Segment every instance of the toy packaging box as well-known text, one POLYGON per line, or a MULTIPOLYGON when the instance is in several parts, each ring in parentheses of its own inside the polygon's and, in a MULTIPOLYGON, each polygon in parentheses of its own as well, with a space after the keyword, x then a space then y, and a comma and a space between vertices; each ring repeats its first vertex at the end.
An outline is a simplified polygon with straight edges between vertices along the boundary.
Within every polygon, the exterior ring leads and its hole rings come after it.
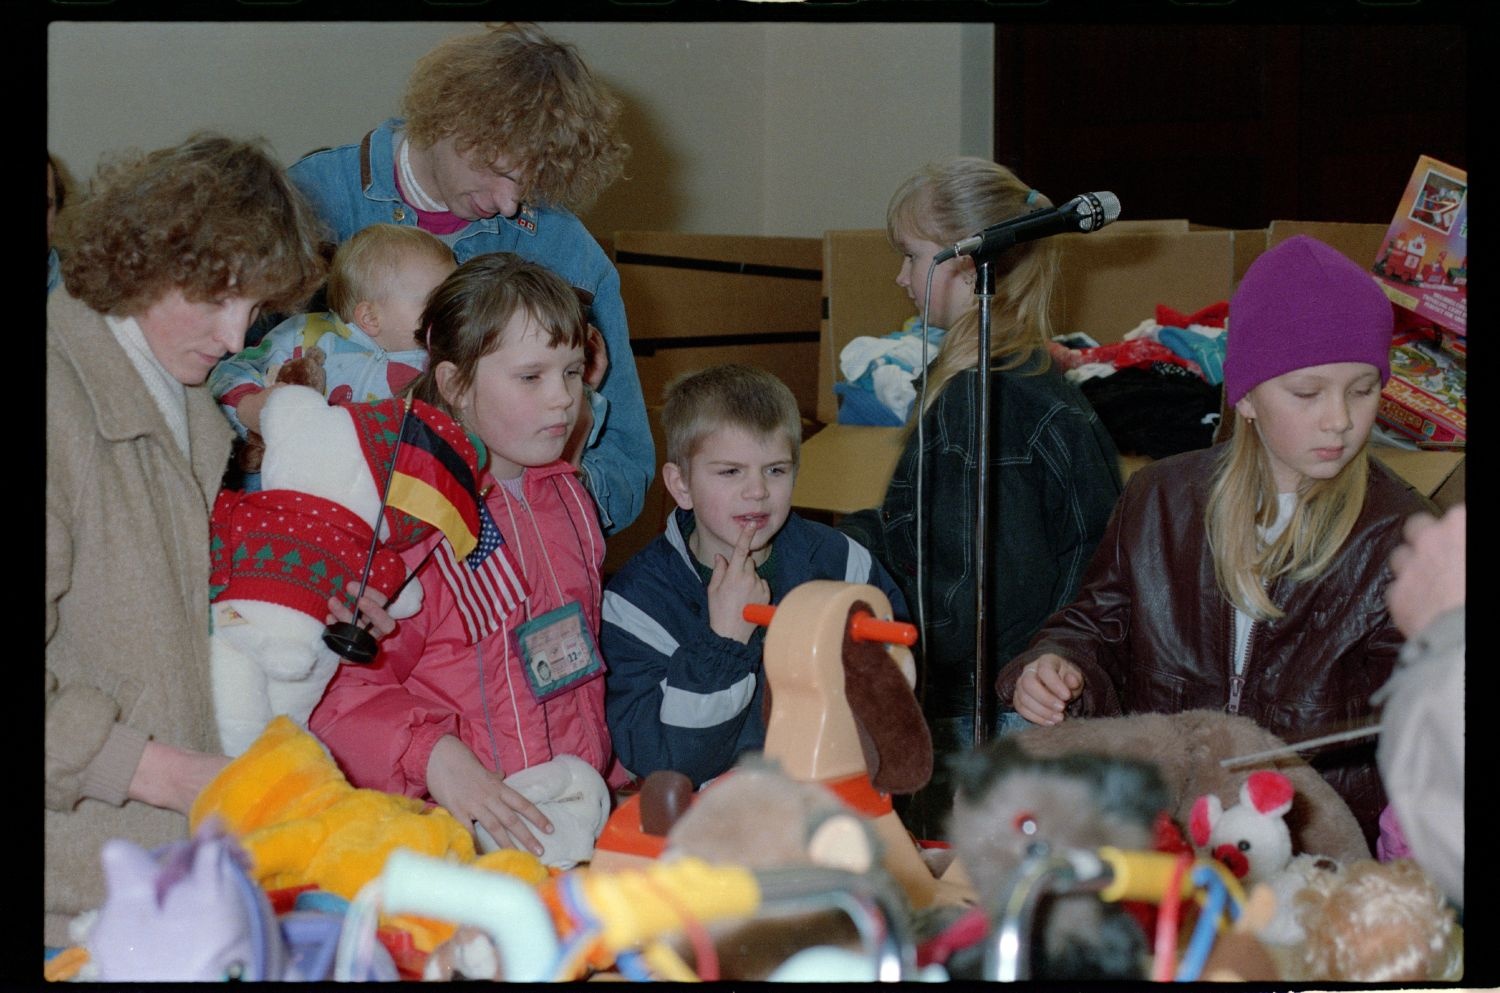
POLYGON ((1420 156, 1371 268, 1397 309, 1397 332, 1391 350, 1391 377, 1382 391, 1378 417, 1382 426, 1426 449, 1464 448, 1466 432, 1467 200, 1467 172, 1428 156, 1420 156))
POLYGON ((1458 336, 1466 335, 1467 285, 1467 172, 1427 156, 1420 157, 1405 190, 1372 268, 1388 296, 1398 306, 1458 336))
POLYGON ((1445 337, 1434 328, 1418 328, 1397 332, 1390 355, 1391 375, 1381 394, 1377 417, 1382 426, 1426 449, 1460 449, 1466 445, 1466 369, 1461 357, 1443 344, 1445 337))

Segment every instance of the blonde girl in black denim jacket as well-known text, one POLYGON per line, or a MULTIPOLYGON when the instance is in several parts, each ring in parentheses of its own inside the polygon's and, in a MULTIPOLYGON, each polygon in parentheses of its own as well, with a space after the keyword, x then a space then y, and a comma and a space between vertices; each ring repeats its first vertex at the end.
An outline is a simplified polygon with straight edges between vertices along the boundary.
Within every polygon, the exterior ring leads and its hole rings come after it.
MULTIPOLYGON (((1003 166, 980 158, 956 157, 928 164, 909 177, 893 195, 887 214, 888 236, 903 258, 896 280, 931 325, 950 329, 928 369, 920 404, 907 424, 905 444, 882 506, 846 517, 839 527, 873 550, 896 579, 922 626, 918 687, 938 758, 933 779, 902 811, 909 829, 924 838, 944 838, 953 789, 942 757, 969 748, 973 733, 976 604, 974 539, 977 499, 978 302, 974 293, 975 265, 964 255, 930 266, 937 252, 978 230, 1051 204, 1003 166)), ((996 669, 1026 645, 1048 615, 1071 600, 1121 489, 1116 447, 1083 395, 1050 366, 1048 310, 1057 273, 1055 250, 1046 239, 1015 245, 995 259, 989 370, 991 376, 986 618, 996 669)), ((1001 713, 1002 726, 1015 715, 1001 713)))

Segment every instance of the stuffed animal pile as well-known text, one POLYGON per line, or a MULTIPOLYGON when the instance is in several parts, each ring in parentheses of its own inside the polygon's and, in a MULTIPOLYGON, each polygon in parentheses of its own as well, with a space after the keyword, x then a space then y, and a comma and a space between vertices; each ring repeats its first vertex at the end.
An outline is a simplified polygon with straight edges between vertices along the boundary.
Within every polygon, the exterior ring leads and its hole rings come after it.
MULTIPOLYGON (((1052 726, 1028 728, 1014 737, 1029 755, 1054 757, 1074 753, 1110 755, 1154 764, 1166 786, 1171 817, 1178 825, 1188 825, 1198 798, 1214 794, 1223 807, 1238 803, 1247 772, 1222 766, 1221 760, 1273 749, 1286 743, 1247 717, 1202 708, 1173 714, 1146 713, 1122 717, 1071 719, 1052 726)), ((1292 753, 1275 759, 1269 766, 1285 777, 1293 792, 1292 804, 1284 817, 1294 851, 1324 855, 1348 862, 1369 856, 1369 849, 1358 822, 1344 800, 1311 765, 1292 753)))

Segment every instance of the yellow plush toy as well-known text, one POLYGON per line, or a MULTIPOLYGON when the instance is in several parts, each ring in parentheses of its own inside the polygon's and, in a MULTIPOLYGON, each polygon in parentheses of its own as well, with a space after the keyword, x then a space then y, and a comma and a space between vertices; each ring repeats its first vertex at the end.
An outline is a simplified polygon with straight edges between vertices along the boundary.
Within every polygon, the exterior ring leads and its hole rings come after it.
POLYGON ((255 880, 267 890, 311 884, 348 899, 380 873, 390 852, 400 847, 431 856, 471 863, 476 856, 472 835, 449 811, 406 796, 352 787, 318 739, 282 715, 271 721, 258 739, 215 778, 196 799, 189 815, 193 830, 209 816, 217 816, 251 856, 255 880))

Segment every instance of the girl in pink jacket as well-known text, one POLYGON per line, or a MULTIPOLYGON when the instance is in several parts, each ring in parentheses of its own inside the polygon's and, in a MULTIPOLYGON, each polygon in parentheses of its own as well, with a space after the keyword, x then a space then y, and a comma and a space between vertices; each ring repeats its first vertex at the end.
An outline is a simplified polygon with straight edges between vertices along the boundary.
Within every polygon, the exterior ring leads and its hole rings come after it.
POLYGON ((373 665, 341 665, 309 722, 354 785, 434 800, 463 821, 483 827, 493 839, 540 854, 554 824, 506 778, 559 756, 576 756, 618 786, 627 776, 613 759, 605 718, 603 668, 597 645, 604 545, 593 502, 563 453, 576 449, 585 374, 587 323, 577 294, 553 272, 504 252, 471 258, 433 292, 422 315, 422 333, 429 355, 428 370, 412 383, 411 393, 457 418, 488 450, 488 467, 480 486, 500 543, 480 569, 469 569, 437 535, 404 555, 423 587, 423 608, 384 640, 373 665))

